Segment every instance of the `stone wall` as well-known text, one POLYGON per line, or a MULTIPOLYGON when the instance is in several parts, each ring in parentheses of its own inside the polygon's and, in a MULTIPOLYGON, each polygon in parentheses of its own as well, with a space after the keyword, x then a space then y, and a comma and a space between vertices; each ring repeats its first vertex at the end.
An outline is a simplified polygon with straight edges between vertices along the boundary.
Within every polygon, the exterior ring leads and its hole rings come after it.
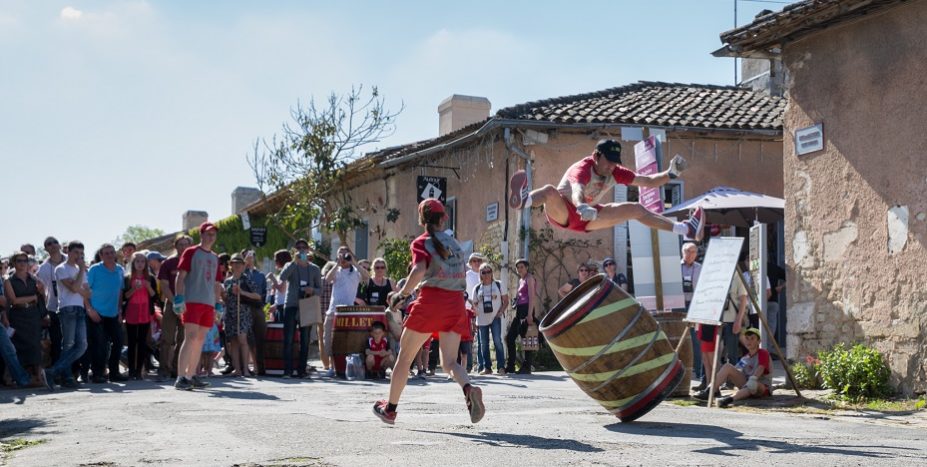
POLYGON ((915 2, 864 20, 826 30, 786 46, 783 59, 790 72, 789 101, 784 122, 786 140, 790 140, 794 130, 818 123, 824 123, 825 150, 796 157, 793 144, 785 144, 784 160, 786 203, 786 250, 788 265, 788 357, 802 358, 840 342, 865 342, 886 354, 896 386, 905 394, 927 390, 927 282, 925 278, 927 227, 927 135, 922 128, 927 115, 924 97, 927 93, 927 2, 915 2))

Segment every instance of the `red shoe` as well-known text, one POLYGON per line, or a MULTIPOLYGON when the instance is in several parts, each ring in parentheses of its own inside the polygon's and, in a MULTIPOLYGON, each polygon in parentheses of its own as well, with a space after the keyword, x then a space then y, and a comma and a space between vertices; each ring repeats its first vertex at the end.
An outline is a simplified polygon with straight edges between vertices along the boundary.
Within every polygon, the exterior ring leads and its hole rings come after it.
POLYGON ((702 207, 697 207, 687 221, 689 229, 688 233, 686 237, 688 239, 694 240, 697 242, 701 241, 703 237, 705 224, 705 214, 702 207))
POLYGON ((527 176, 525 170, 518 170, 511 176, 509 184, 510 194, 508 201, 509 206, 513 209, 522 209, 529 193, 527 185, 527 176))
POLYGON ((388 401, 384 400, 380 400, 375 403, 373 407, 373 413, 385 423, 390 425, 394 425, 397 415, 396 411, 387 411, 388 401))
POLYGON ((477 423, 482 419, 485 414, 485 407, 482 401, 482 393, 480 388, 471 385, 466 397, 467 408, 470 414, 472 424, 473 423, 477 423))

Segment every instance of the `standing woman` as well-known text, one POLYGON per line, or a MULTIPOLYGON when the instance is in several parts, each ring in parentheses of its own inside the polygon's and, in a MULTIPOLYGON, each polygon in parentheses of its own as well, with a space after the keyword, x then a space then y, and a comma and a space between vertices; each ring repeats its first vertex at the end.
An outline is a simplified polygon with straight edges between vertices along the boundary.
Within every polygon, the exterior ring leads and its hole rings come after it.
POLYGON ((228 345, 228 350, 235 370, 232 374, 236 376, 249 377, 253 376, 248 368, 248 359, 250 355, 248 336, 252 328, 253 307, 261 305, 261 295, 255 292, 256 287, 247 274, 243 274, 245 267, 244 257, 236 253, 230 259, 231 276, 225 280, 224 285, 226 300, 226 311, 224 315, 224 327, 228 345))
POLYGON ((444 233, 444 224, 447 218, 443 204, 436 199, 429 198, 422 201, 418 208, 420 225, 425 226, 426 232, 412 242, 411 249, 413 267, 403 288, 390 298, 391 307, 397 306, 421 283, 417 299, 411 305, 400 340, 400 349, 395 368, 401 369, 392 374, 388 400, 380 400, 373 405, 373 412, 384 422, 392 425, 395 421, 397 405, 409 376, 405 369, 409 368, 416 354, 433 332, 439 332, 442 366, 462 388, 472 424, 480 421, 485 412, 480 388, 471 385, 467 373, 456 361, 461 335, 467 332, 470 324, 464 305, 465 277, 465 258, 457 242, 450 236, 444 233))
POLYGON ((44 307, 39 306, 39 302, 44 296, 44 286, 34 275, 29 272, 29 256, 21 251, 13 254, 10 260, 15 268, 4 283, 4 292, 10 309, 8 314, 9 326, 15 330, 11 340, 14 346, 21 365, 35 377, 39 376, 42 363, 42 351, 41 342, 42 326, 45 313, 44 307))
MULTIPOLYGON (((515 373, 516 347, 516 338, 526 336, 528 327, 534 324, 537 305, 536 280, 529 270, 529 262, 525 259, 519 259, 516 263, 516 272, 520 278, 515 303, 516 315, 509 326, 506 336, 507 358, 506 373, 515 373)), ((530 374, 532 361, 534 352, 526 352, 524 361, 517 374, 530 374)))
POLYGON ((129 265, 131 269, 126 275, 124 281, 123 307, 127 333, 129 378, 137 380, 143 380, 144 366, 149 360, 149 349, 147 342, 153 314, 157 286, 155 277, 150 273, 147 257, 142 252, 137 252, 132 255, 129 265))
POLYGON ((387 275, 387 265, 384 258, 379 257, 374 259, 372 264, 374 272, 373 276, 369 280, 367 285, 364 289, 364 294, 363 299, 366 305, 373 306, 387 306, 387 296, 396 290, 387 275))

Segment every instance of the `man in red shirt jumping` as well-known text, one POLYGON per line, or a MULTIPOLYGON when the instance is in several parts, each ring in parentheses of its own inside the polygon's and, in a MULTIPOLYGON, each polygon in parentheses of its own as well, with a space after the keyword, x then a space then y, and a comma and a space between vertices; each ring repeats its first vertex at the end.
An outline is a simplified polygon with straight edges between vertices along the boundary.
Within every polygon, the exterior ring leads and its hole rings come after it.
POLYGON ((564 175, 557 187, 548 184, 529 193, 527 186, 527 176, 524 170, 519 170, 511 177, 509 203, 513 209, 523 209, 543 205, 548 221, 552 224, 565 229, 581 232, 587 232, 611 227, 629 220, 636 220, 649 227, 676 233, 700 242, 703 234, 705 221, 703 209, 698 207, 687 221, 678 222, 652 212, 639 203, 618 203, 596 204, 602 195, 616 184, 654 188, 659 187, 678 177, 686 167, 686 161, 678 154, 671 160, 668 170, 654 175, 639 175, 621 165, 621 146, 617 141, 608 139, 599 141, 593 154, 573 164, 564 175))

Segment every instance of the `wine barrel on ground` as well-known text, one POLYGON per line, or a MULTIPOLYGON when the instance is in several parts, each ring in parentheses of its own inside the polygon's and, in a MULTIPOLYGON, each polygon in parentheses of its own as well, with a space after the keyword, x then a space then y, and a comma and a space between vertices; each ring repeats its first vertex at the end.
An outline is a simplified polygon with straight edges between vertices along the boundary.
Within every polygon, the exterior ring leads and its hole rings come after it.
POLYGON ((680 383, 672 394, 672 396, 681 397, 688 397, 690 393, 694 362, 693 359, 693 343, 691 338, 688 323, 684 321, 687 316, 685 312, 659 312, 652 315, 667 336, 671 345, 674 349, 678 348, 677 355, 685 371, 680 383), (681 339, 685 340, 680 348, 679 345, 681 339))
POLYGON ((363 353, 373 322, 380 322, 386 325, 387 321, 385 307, 379 306, 337 306, 334 317, 332 348, 332 357, 336 373, 341 377, 345 377, 346 356, 355 353, 363 353))
POLYGON ((612 282, 603 273, 589 279, 573 290, 542 319, 540 330, 544 335, 559 362, 579 387, 607 410, 615 415, 623 422, 630 422, 647 413, 674 391, 684 374, 684 370, 666 336, 649 312, 633 298, 612 282))

